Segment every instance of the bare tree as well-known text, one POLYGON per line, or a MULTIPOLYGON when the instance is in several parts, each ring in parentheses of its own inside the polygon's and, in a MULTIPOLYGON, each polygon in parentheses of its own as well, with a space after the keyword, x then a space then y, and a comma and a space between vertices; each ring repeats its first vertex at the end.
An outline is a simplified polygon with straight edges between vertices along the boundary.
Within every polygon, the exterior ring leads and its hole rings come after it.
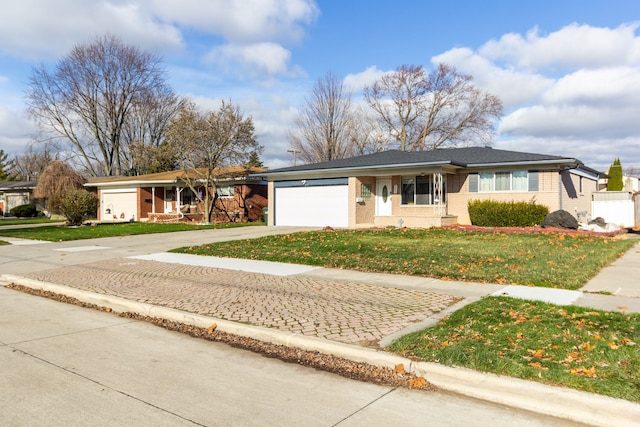
POLYGON ((167 143, 172 144, 175 148, 181 163, 186 170, 183 176, 186 183, 202 204, 205 215, 205 221, 209 223, 216 199, 217 177, 217 169, 226 166, 237 166, 244 165, 250 160, 252 153, 259 153, 263 148, 257 144, 253 122, 251 118, 244 118, 238 107, 230 102, 223 102, 216 112, 200 112, 193 103, 189 103, 169 125, 166 134, 167 143))
POLYGON ((475 87, 472 82, 472 76, 460 73, 454 68, 445 64, 439 64, 437 68, 428 75, 421 66, 401 66, 394 72, 385 75, 371 87, 365 89, 365 98, 370 106, 378 115, 389 131, 399 142, 402 150, 416 150, 435 149, 445 146, 487 144, 494 136, 494 123, 502 113, 502 103, 497 97, 475 87))
POLYGON ((354 122, 354 116, 351 106, 351 94, 344 88, 342 80, 332 73, 327 73, 316 82, 311 95, 302 108, 296 121, 295 128, 289 133, 288 137, 291 148, 298 154, 298 158, 305 162, 317 162, 334 160, 351 156, 351 144, 354 122))
POLYGON ((636 177, 640 177, 640 167, 634 166, 627 166, 623 168, 624 171, 624 175, 629 176, 636 177))
POLYGON ((391 141, 390 135, 381 125, 380 121, 375 118, 369 111, 360 108, 356 110, 356 119, 352 130, 351 139, 351 156, 357 156, 369 154, 383 151, 387 149, 391 141))
POLYGON ((427 92, 426 80, 428 75, 422 66, 402 65, 393 72, 385 74, 370 87, 366 87, 364 93, 365 99, 369 105, 378 116, 389 132, 399 143, 402 151, 406 150, 407 142, 417 138, 412 132, 415 128, 414 123, 424 116, 426 111, 425 99, 427 92))
POLYGON ((41 151, 35 151, 32 145, 29 145, 26 153, 14 156, 12 174, 16 180, 20 180, 27 181, 36 180, 53 161, 58 159, 58 154, 53 152, 46 144, 41 151))
POLYGON ((123 171, 123 163, 126 158, 126 144, 132 140, 125 139, 125 128, 139 126, 139 133, 145 133, 148 127, 155 129, 159 127, 149 121, 160 120, 159 129, 163 130, 163 125, 175 112, 175 108, 165 106, 166 101, 174 104, 180 102, 165 82, 165 73, 161 66, 160 57, 123 43, 116 36, 108 35, 96 39, 89 44, 77 45, 57 63, 51 72, 43 65, 34 68, 30 77, 27 98, 28 109, 32 116, 53 134, 66 140, 79 161, 91 175, 120 175, 123 171), (167 114, 160 114, 160 119, 156 115, 159 111, 167 114), (144 116, 150 110, 155 113, 144 116))
POLYGON ((135 175, 173 170, 175 166, 175 155, 170 144, 164 144, 164 134, 170 120, 178 114, 186 105, 187 101, 170 91, 166 86, 161 86, 156 93, 144 93, 139 97, 139 101, 132 105, 133 112, 128 117, 123 127, 123 156, 128 169, 127 173, 135 175))

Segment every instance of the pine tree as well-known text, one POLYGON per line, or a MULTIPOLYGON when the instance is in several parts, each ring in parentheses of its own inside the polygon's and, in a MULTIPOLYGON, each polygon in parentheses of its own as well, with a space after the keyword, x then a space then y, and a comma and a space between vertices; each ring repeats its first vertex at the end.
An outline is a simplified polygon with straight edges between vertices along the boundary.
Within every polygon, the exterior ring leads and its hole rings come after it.
POLYGON ((258 167, 264 167, 263 163, 260 159, 259 155, 256 151, 252 151, 250 155, 249 159, 247 163, 247 166, 258 167))
POLYGON ((13 162, 10 160, 8 160, 8 154, 5 153, 4 150, 0 149, 0 181, 4 181, 11 180, 11 174, 13 166, 13 162))
POLYGON ((619 158, 616 158, 613 163, 609 169, 608 174, 609 176, 607 184, 607 191, 619 191, 623 190, 624 186, 623 181, 623 172, 621 163, 619 158))

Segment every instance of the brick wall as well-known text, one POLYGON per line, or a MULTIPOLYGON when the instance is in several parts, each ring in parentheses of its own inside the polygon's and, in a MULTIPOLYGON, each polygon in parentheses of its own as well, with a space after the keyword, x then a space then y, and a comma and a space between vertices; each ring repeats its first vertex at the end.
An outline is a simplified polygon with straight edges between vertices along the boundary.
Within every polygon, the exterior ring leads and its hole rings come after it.
POLYGON ((468 174, 448 175, 447 179, 448 197, 448 213, 458 217, 459 224, 470 224, 467 204, 471 200, 520 201, 528 202, 534 200, 536 204, 547 206, 551 212, 559 209, 559 175, 558 171, 539 171, 539 191, 535 192, 486 192, 488 193, 476 192, 470 193, 468 185, 468 174))
POLYGON ((356 177, 353 185, 355 192, 355 197, 358 198, 362 197, 362 184, 370 184, 372 189, 370 200, 359 202, 355 202, 355 224, 374 224, 375 208, 376 184, 376 177, 356 177))

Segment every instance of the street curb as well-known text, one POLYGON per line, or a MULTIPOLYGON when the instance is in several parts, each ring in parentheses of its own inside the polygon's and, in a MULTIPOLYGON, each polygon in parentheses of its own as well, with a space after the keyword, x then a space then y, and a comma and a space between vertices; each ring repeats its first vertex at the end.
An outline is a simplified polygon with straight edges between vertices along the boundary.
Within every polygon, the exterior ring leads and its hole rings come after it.
POLYGON ((29 279, 14 275, 5 274, 0 277, 0 285, 17 284, 34 289, 48 291, 75 298, 83 302, 108 307, 117 312, 128 312, 165 319, 204 328, 217 324, 217 330, 262 341, 329 354, 355 361, 390 368, 403 364, 406 370, 424 377, 432 384, 441 389, 502 405, 596 426, 636 426, 640 416, 640 405, 626 400, 513 378, 456 367, 450 367, 428 362, 418 362, 378 350, 280 331, 258 326, 251 326, 146 303, 133 301, 118 297, 80 290, 75 288, 29 279))

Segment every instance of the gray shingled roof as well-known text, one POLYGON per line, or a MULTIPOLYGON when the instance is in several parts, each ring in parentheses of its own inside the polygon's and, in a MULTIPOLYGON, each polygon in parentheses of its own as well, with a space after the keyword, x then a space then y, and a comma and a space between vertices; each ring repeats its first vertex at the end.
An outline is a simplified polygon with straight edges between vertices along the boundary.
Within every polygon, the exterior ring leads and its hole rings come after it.
POLYGON ((477 167, 483 165, 518 163, 574 163, 578 165, 583 165, 578 159, 550 155, 500 150, 487 147, 469 147, 465 148, 452 148, 418 152, 408 152, 396 150, 392 150, 344 159, 270 170, 261 175, 292 172, 352 169, 385 166, 391 167, 406 165, 451 165, 463 167, 477 167))
POLYGON ((36 181, 2 181, 0 184, 0 191, 21 190, 30 190, 34 189, 36 185, 36 181))

